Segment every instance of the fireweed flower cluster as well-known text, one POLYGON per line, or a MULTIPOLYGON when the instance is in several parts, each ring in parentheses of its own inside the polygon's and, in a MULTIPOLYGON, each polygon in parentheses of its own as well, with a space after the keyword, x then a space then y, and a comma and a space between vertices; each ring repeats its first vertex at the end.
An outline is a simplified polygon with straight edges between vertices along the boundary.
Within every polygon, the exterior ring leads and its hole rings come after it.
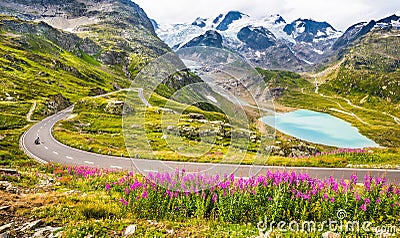
POLYGON ((122 172, 114 169, 102 169, 93 167, 83 166, 75 166, 54 164, 50 164, 45 167, 46 171, 53 174, 59 182, 65 185, 69 185, 84 190, 96 189, 100 187, 104 187, 104 182, 110 180, 114 180, 116 175, 122 172))
POLYGON ((48 165, 47 170, 55 175, 57 179, 67 185, 84 190, 102 190, 110 195, 112 199, 126 212, 138 217, 148 219, 170 219, 181 220, 194 217, 219 220, 238 223, 251 222, 255 224, 266 217, 272 221, 324 221, 336 218, 337 210, 345 210, 347 214, 346 220, 367 221, 375 221, 381 224, 396 224, 399 218, 400 210, 400 184, 388 183, 385 178, 365 176, 361 179, 354 175, 347 179, 336 180, 331 177, 323 180, 313 178, 306 174, 291 172, 270 172, 256 177, 242 178, 232 175, 214 176, 197 173, 187 173, 183 170, 170 173, 154 173, 147 176, 116 170, 101 169, 83 166, 48 165))
POLYGON ((345 210, 348 215, 347 219, 364 221, 380 219, 381 222, 394 223, 400 213, 399 201, 400 197, 400 188, 398 184, 387 183, 385 178, 365 176, 363 185, 357 183, 358 178, 354 175, 347 179, 342 179, 338 181, 331 177, 323 180, 312 178, 308 175, 291 172, 268 172, 264 175, 247 178, 237 178, 233 175, 217 176, 184 173, 186 171, 176 171, 172 173, 160 173, 150 174, 145 177, 130 173, 111 183, 106 183, 104 189, 118 199, 117 201, 124 210, 142 218, 153 219, 162 219, 171 218, 180 219, 196 217, 201 218, 212 218, 230 222, 257 222, 267 216, 272 220, 287 221, 298 220, 323 221, 335 218, 337 210, 345 210))
POLYGON ((329 155, 336 155, 341 156, 339 155, 357 154, 364 154, 369 152, 364 149, 350 148, 340 148, 335 150, 326 152, 319 152, 314 154, 310 156, 306 156, 294 157, 295 158, 304 158, 317 157, 329 155))
POLYGON ((58 177, 67 176, 71 176, 84 178, 95 177, 102 177, 108 174, 116 171, 117 170, 106 169, 102 169, 93 167, 83 166, 66 166, 58 165, 60 166, 54 165, 50 165, 54 167, 53 172, 58 177))

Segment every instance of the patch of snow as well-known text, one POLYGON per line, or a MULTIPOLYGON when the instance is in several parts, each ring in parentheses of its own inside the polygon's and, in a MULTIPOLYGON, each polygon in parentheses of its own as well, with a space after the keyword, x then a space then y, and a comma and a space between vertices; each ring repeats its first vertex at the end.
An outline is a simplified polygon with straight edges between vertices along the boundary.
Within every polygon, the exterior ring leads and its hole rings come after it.
POLYGON ((208 95, 210 96, 206 96, 207 98, 208 99, 215 103, 219 102, 216 100, 218 99, 216 99, 212 96, 208 95))
MULTIPOLYGON (((223 38, 223 45, 235 49, 240 49, 245 44, 238 39, 237 35, 240 30, 245 27, 253 28, 262 27, 273 33, 268 35, 274 38, 278 41, 293 44, 297 44, 295 38, 300 34, 304 33, 305 29, 304 23, 301 21, 296 21, 296 29, 291 35, 287 35, 283 30, 287 23, 284 22, 275 23, 280 17, 280 15, 277 14, 266 17, 258 18, 253 18, 247 15, 242 15, 244 16, 228 25, 228 29, 224 31, 218 31, 223 38)), ((219 22, 213 23, 216 17, 202 18, 198 18, 194 21, 201 21, 205 23, 204 27, 195 26, 190 23, 172 24, 159 24, 159 29, 156 30, 157 35, 166 43, 171 47, 180 47, 182 46, 194 38, 199 36, 210 30, 215 30, 218 25, 226 15, 226 13, 219 18, 219 22)), ((313 47, 317 44, 335 40, 341 36, 343 32, 337 31, 330 27, 325 30, 318 31, 311 43, 307 42, 299 43, 313 47)), ((254 56, 261 57, 262 53, 260 52, 254 52, 254 56)), ((323 54, 324 52, 318 50, 314 51, 319 54, 323 54)), ((253 51, 250 48, 249 51, 253 51)))
POLYGON ((305 29, 304 25, 303 27, 296 28, 298 29, 296 31, 301 34, 302 33, 304 33, 305 29))
POLYGON ((309 61, 305 59, 299 59, 306 63, 310 65, 313 65, 314 63, 309 61))
POLYGON ((318 37, 324 36, 327 35, 323 32, 319 30, 318 29, 317 36, 318 37))
POLYGON ((177 45, 181 45, 188 42, 194 38, 205 33, 208 29, 207 27, 203 27, 203 28, 189 24, 174 24, 168 25, 160 24, 159 27, 160 28, 156 30, 157 35, 168 45, 171 47, 173 47, 177 45))
POLYGON ((261 56, 265 56, 266 53, 264 52, 257 51, 254 53, 259 59, 261 56))
POLYGON ((320 50, 313 48, 313 51, 320 55, 324 54, 324 52, 320 50))
POLYGON ((389 26, 389 24, 385 23, 376 23, 375 27, 381 28, 385 28, 389 26))
POLYGON ((65 28, 64 30, 71 33, 74 33, 74 28, 65 28))

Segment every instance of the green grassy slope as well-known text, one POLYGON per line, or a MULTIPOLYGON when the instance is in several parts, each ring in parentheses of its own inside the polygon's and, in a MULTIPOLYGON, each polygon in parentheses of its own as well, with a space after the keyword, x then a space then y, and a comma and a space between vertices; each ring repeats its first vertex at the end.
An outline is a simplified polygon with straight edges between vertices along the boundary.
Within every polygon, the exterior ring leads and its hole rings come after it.
POLYGON ((9 95, 13 96, 20 101, 45 98, 57 94, 61 92, 68 99, 75 100, 84 95, 92 95, 94 89, 99 88, 105 91, 109 91, 113 90, 113 82, 126 86, 129 85, 127 80, 116 72, 110 73, 104 70, 99 66, 95 64, 93 59, 86 55, 84 58, 80 58, 60 48, 51 41, 32 35, 11 35, 3 32, 1 39, 0 46, 0 53, 3 57, 0 58, 0 74, 2 89, 0 93, 0 97, 4 99, 9 95), (45 47, 45 50, 40 49, 35 46, 45 47), (27 46, 31 47, 30 49, 24 48, 27 46))
MULTIPOLYGON (((68 51, 41 33, 43 23, 26 22, 12 17, 0 16, 0 97, 0 165, 11 165, 31 163, 18 147, 18 141, 20 136, 31 123, 27 121, 27 115, 35 101, 37 106, 32 111, 31 120, 39 120, 50 113, 54 112, 54 108, 50 108, 49 103, 55 96, 61 94, 65 101, 63 106, 74 102, 82 97, 115 90, 114 86, 127 87, 130 83, 123 72, 104 65, 85 53, 79 54, 68 51), (34 29, 39 31, 24 32, 25 28, 34 29)), ((44 26, 46 30, 64 38, 66 34, 48 26, 44 26)))
POLYGON ((400 45, 400 39, 398 35, 400 31, 396 30, 376 30, 365 36, 344 51, 343 54, 344 62, 340 65, 336 78, 325 85, 324 87, 334 91, 339 94, 347 95, 362 96, 368 95, 378 97, 385 100, 390 103, 400 103, 400 50, 398 46, 400 45))

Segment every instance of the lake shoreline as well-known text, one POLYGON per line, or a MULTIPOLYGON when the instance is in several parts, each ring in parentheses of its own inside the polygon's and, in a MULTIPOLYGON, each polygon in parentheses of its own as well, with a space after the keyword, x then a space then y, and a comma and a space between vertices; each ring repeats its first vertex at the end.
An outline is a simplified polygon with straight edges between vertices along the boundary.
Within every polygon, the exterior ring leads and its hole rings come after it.
POLYGON ((341 119, 326 113, 317 112, 303 109, 299 109, 284 113, 281 112, 277 113, 273 116, 266 116, 258 119, 263 123, 274 128, 279 131, 290 136, 312 143, 341 148, 365 148, 380 147, 378 144, 360 133, 358 129, 347 122, 341 119))

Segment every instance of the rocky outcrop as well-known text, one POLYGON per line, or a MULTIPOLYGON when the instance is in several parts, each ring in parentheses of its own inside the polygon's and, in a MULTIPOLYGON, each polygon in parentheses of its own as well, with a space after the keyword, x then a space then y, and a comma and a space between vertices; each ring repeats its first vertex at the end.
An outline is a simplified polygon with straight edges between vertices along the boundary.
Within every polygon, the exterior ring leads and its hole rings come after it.
MULTIPOLYGON (((55 28, 44 22, 37 22, 39 23, 25 21, 13 18, 3 18, 0 22, 0 29, 13 32, 19 34, 31 34, 41 36, 46 38, 65 49, 66 50, 75 54, 80 57, 82 52, 90 55, 94 55, 100 52, 101 48, 88 38, 81 38, 74 34, 62 31, 55 28)), ((26 43, 20 42, 29 49, 31 46, 26 43)))
POLYGON ((302 142, 298 143, 282 143, 281 141, 277 141, 275 145, 270 145, 265 147, 265 151, 269 153, 271 155, 282 156, 286 157, 299 158, 308 157, 316 154, 320 152, 316 147, 309 145, 306 144, 302 142))
POLYGON ((189 113, 187 116, 192 119, 201 120, 207 119, 206 118, 203 114, 195 113, 189 113))
POLYGON ((12 186, 14 185, 10 182, 6 181, 0 181, 0 190, 2 190, 6 191, 10 193, 16 194, 20 194, 21 192, 18 187, 12 186))
POLYGON ((11 31, 27 34, 37 34, 42 35, 68 51, 78 54, 83 52, 94 57, 105 64, 123 64, 128 54, 139 54, 152 57, 156 57, 169 51, 169 49, 162 41, 158 39, 154 31, 154 27, 151 21, 143 10, 136 4, 129 0, 119 0, 115 1, 107 0, 79 0, 63 1, 45 0, 37 1, 5 0, 0 3, 0 13, 17 17, 22 20, 4 21, 1 25, 11 31))
POLYGON ((114 101, 109 101, 107 105, 104 110, 106 112, 112 114, 118 115, 127 114, 131 114, 135 112, 133 108, 129 105, 131 104, 126 103, 123 101, 116 100, 114 101))
POLYGON ((280 87, 277 87, 270 89, 271 96, 275 98, 278 98, 282 96, 285 90, 287 90, 287 88, 280 87))
POLYGON ((204 117, 202 114, 191 113, 191 118, 176 126, 169 125, 171 126, 166 127, 166 133, 172 135, 179 135, 188 138, 188 139, 200 141, 202 138, 209 137, 214 137, 219 140, 225 139, 238 138, 246 138, 252 142, 260 142, 260 136, 252 131, 241 129, 234 128, 231 124, 220 121, 210 121, 203 119, 199 119, 204 117), (202 125, 201 127, 197 126, 192 123, 199 123, 202 125))
POLYGON ((204 34, 197 37, 193 39, 189 42, 185 44, 182 48, 192 47, 197 46, 205 46, 218 48, 222 48, 222 37, 217 31, 211 30, 209 31, 208 31, 204 34))
POLYGON ((47 226, 43 227, 44 222, 41 220, 33 220, 35 221, 27 222, 18 226, 13 222, 0 226, 0 237, 20 237, 43 238, 52 238, 61 237, 60 233, 56 233, 62 228, 60 227, 55 227, 47 226), (32 234, 33 232, 33 235, 29 235, 27 234, 32 234), (12 236, 10 235, 13 234, 12 236))
POLYGON ((0 171, 0 178, 4 178, 11 181, 0 181, 0 192, 2 196, 4 196, 0 203, 3 206, 0 206, 0 237, 21 237, 44 238, 50 238, 61 237, 60 227, 53 227, 45 221, 40 219, 32 219, 32 215, 20 213, 20 208, 27 209, 38 208, 37 204, 31 201, 28 197, 33 194, 42 194, 45 200, 46 198, 43 194, 54 191, 54 186, 60 185, 60 182, 55 182, 53 177, 40 173, 35 174, 39 178, 38 183, 31 187, 25 187, 17 186, 18 182, 10 182, 12 181, 19 180, 21 175, 17 170, 1 168, 0 171))
POLYGON ((91 93, 90 95, 92 96, 96 96, 101 95, 106 93, 106 91, 104 89, 97 87, 96 88, 92 88, 90 89, 91 93))
POLYGON ((44 115, 49 115, 53 114, 70 106, 71 104, 68 99, 67 99, 61 94, 56 94, 58 95, 51 96, 47 102, 46 104, 46 108, 44 112, 44 115))
POLYGON ((267 29, 263 27, 244 27, 238 32, 237 36, 239 40, 243 42, 249 47, 254 50, 264 50, 276 44, 276 39, 274 35, 267 29))

